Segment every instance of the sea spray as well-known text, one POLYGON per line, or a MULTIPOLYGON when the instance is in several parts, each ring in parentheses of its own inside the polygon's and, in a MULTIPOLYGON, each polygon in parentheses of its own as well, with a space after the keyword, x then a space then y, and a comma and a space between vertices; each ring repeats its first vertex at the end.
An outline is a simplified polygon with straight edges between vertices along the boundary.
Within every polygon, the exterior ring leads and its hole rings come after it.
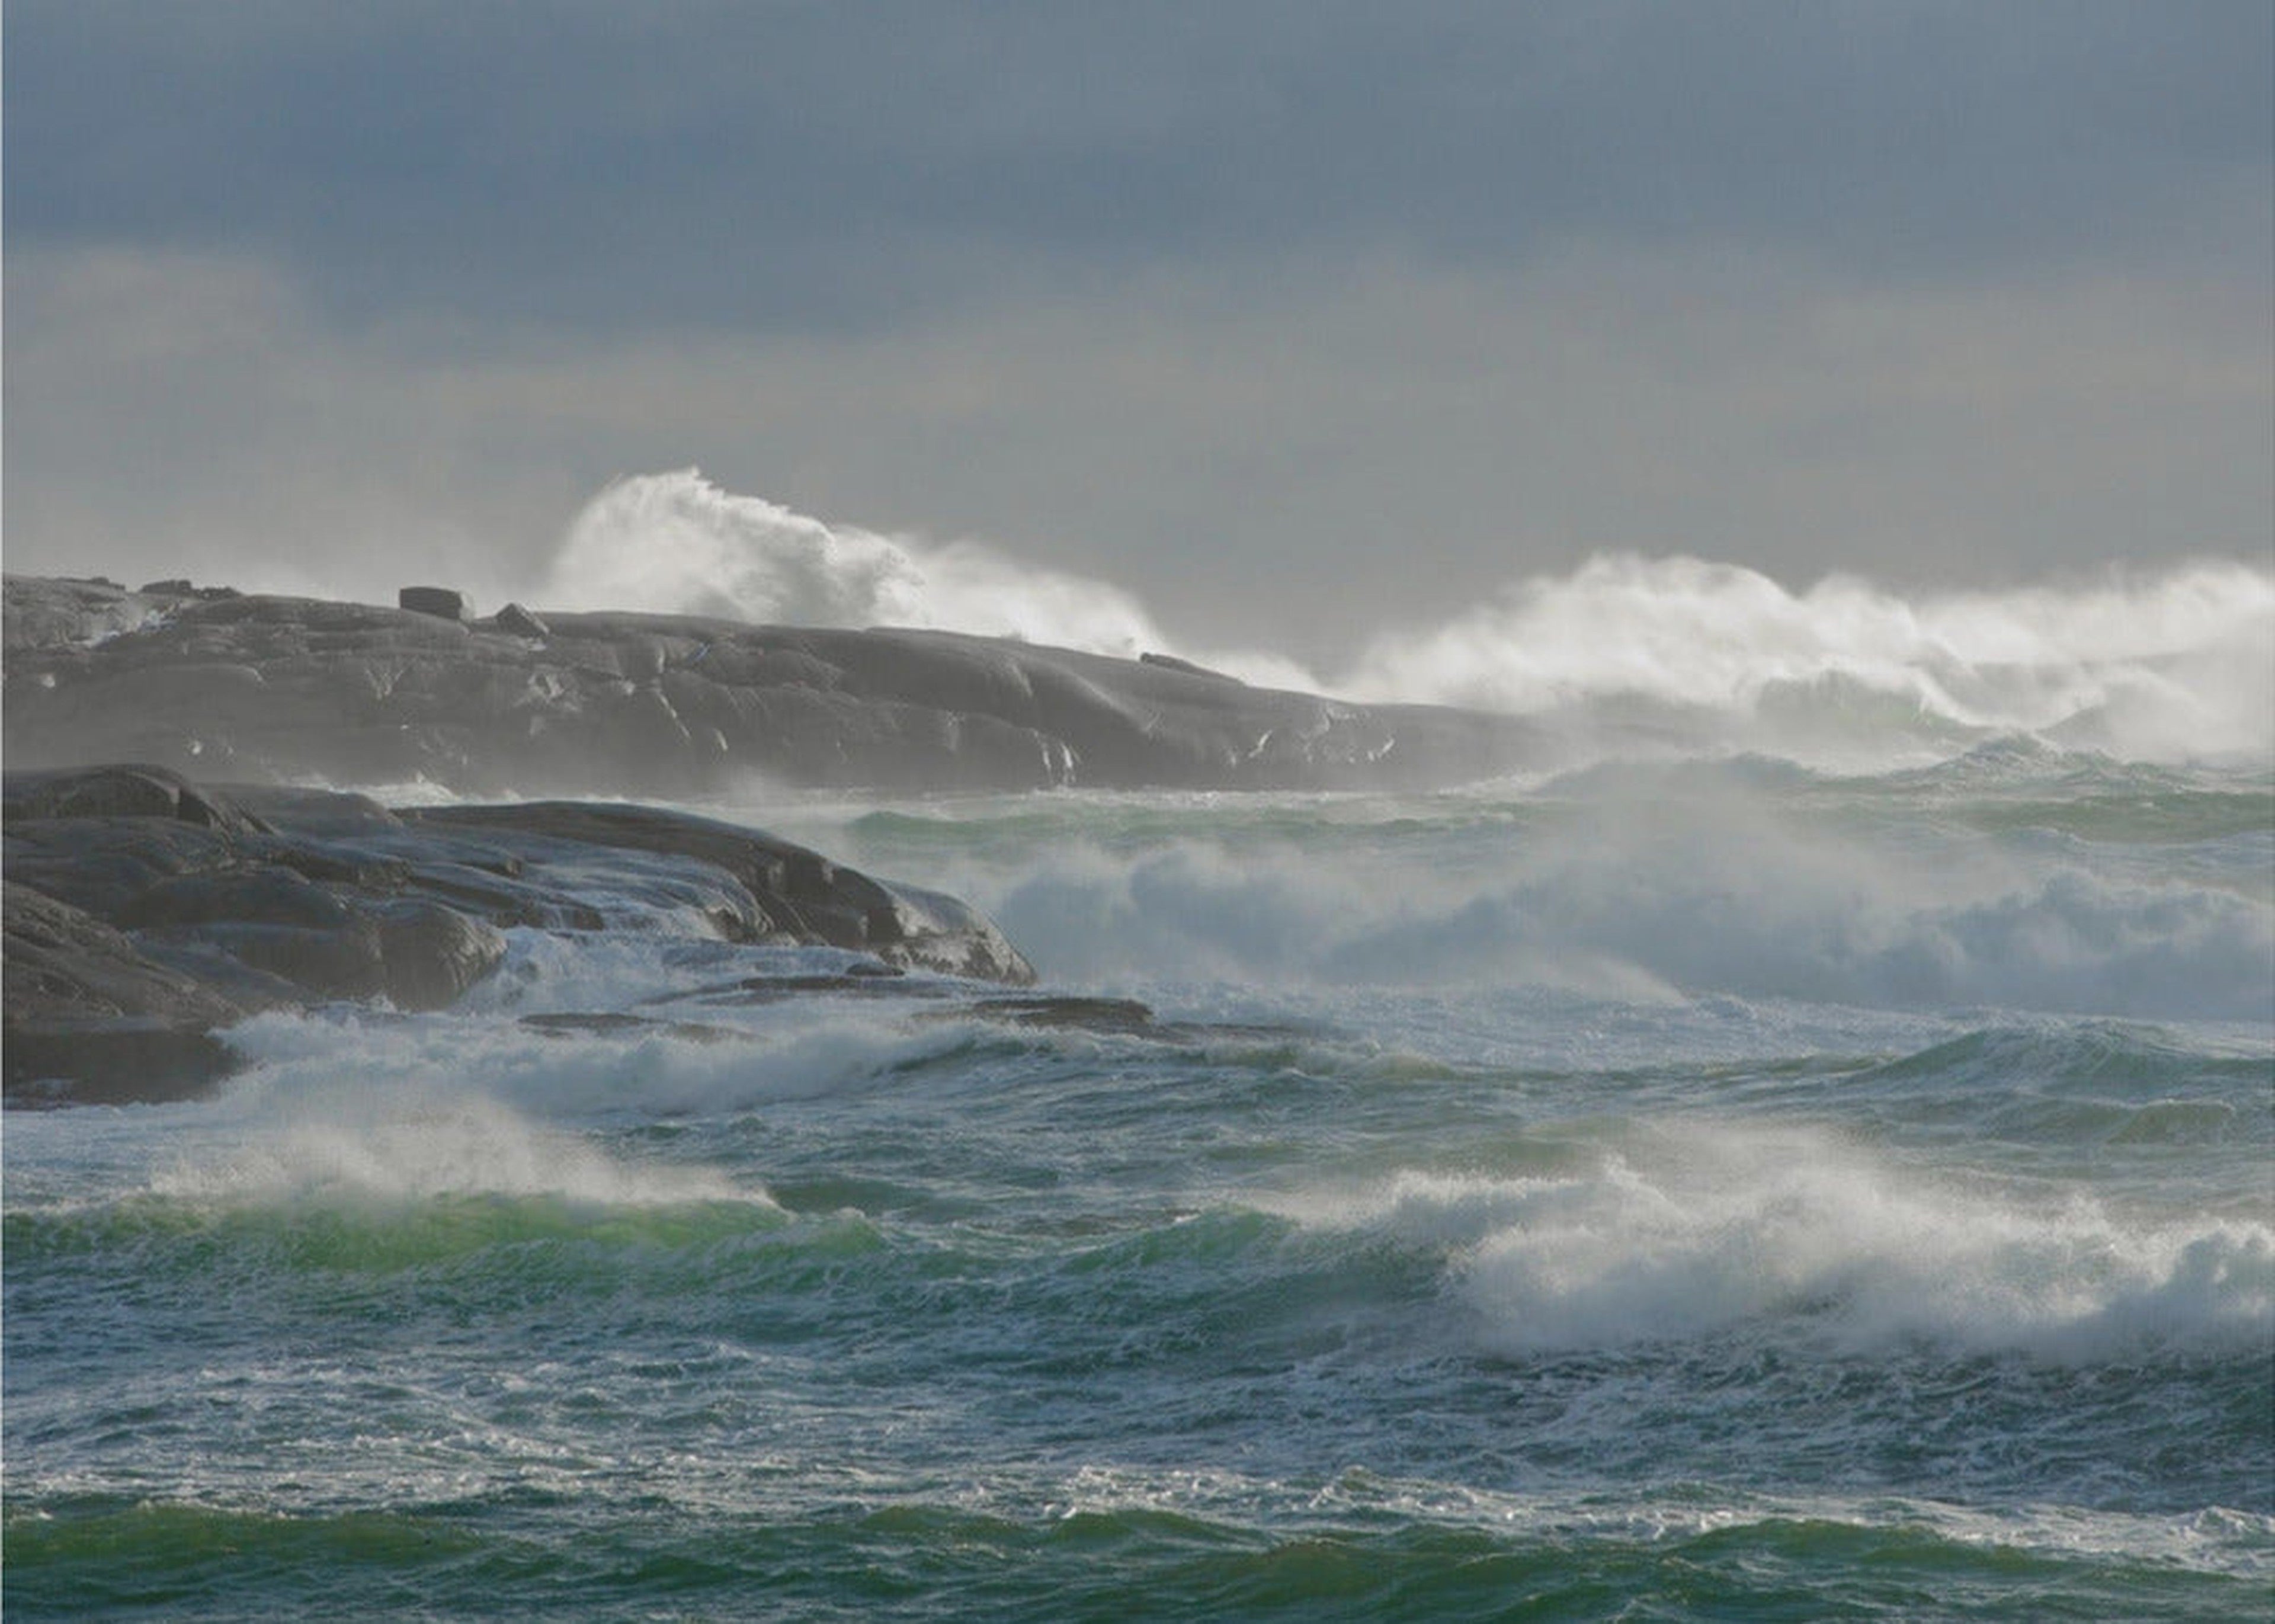
POLYGON ((1654 740, 1797 755, 1854 767, 1887 762, 1891 744, 1924 761, 1989 736, 2025 732, 2144 760, 2267 759, 2275 751, 2264 703, 2267 673, 2275 668, 2275 571, 2258 563, 2217 559, 2007 588, 1903 593, 1852 576, 1828 577, 1799 592, 1745 566, 1681 556, 1598 555, 1564 574, 1528 575, 1436 625, 1384 627, 1345 663, 1312 671, 1268 649, 1197 649, 1161 625, 1135 594, 1112 583, 1032 565, 977 540, 936 541, 824 522, 760 498, 725 491, 692 469, 617 480, 576 516, 533 596, 562 608, 636 608, 823 627, 894 625, 1003 636, 1122 657, 1163 652, 1254 682, 1372 701, 1447 704, 1561 718, 1573 732, 1616 745, 1654 740))
POLYGON ((1904 706, 1972 729, 2065 732, 2072 740, 2147 759, 2266 754, 2274 743, 2264 707, 2265 677, 2275 666, 2275 571, 2235 561, 2199 563, 2066 585, 1903 595, 1852 577, 1830 577, 1797 593, 1751 569, 1682 557, 1613 555, 1591 560, 1566 577, 1531 577, 1440 627, 1379 635, 1337 685, 1358 698, 1418 699, 1527 712, 1620 693, 1730 714, 1751 722, 1742 736, 1764 748, 1811 721, 1809 713, 1878 695, 1897 721, 1904 706))
MULTIPOLYGON (((1000 636, 1128 658, 1178 648, 1135 596, 1109 583, 1024 563, 975 540, 936 541, 824 522, 763 499, 725 491, 692 469, 618 479, 593 499, 573 519, 543 580, 532 589, 543 601, 566 608, 639 609, 724 616, 753 623, 832 627, 897 626, 1000 636)), ((1258 683, 1304 689, 1319 685, 1302 667, 1258 651, 1201 655, 1258 683)))
POLYGON ((2120 1015, 2253 1019, 2275 980, 2275 898, 2268 895, 2265 800, 2240 782, 2146 784, 2076 758, 2036 758, 2037 770, 1982 782, 1973 762, 1938 777, 1830 778, 1760 760, 1595 770, 1528 789, 1488 787, 1422 801, 1330 802, 1265 797, 1194 806, 1165 821, 1138 799, 1090 797, 1054 818, 1012 803, 999 824, 978 806, 949 821, 935 814, 866 820, 812 837, 854 843, 876 864, 949 863, 955 885, 994 916, 1047 974, 1114 986, 1209 976, 1253 986, 1537 986, 1642 1002, 1719 994, 1891 1008, 1981 1006, 2120 1015), (1894 799, 1924 813, 1892 825, 1873 812, 1894 799), (965 843, 945 850, 933 830, 960 827, 965 843))
POLYGON ((628 608, 724 616, 752 622, 836 627, 885 625, 949 629, 1054 642, 1131 657, 1161 642, 1156 627, 1135 601, 1104 583, 1021 566, 972 542, 934 545, 826 523, 760 498, 726 492, 692 470, 619 479, 590 502, 572 523, 541 588, 546 602, 570 608, 628 608))
POLYGON ((1484 1344, 1513 1354, 1743 1339, 1826 1344, 1853 1354, 1930 1341, 1962 1353, 2014 1349, 2067 1362, 2264 1345, 2275 1333, 2275 1228, 2260 1222, 2171 1222, 2069 1196, 2039 1205, 1883 1165, 1857 1145, 1823 1133, 1645 1119, 1625 1126, 1612 1142, 1567 1140, 1549 1167, 1516 1177, 1407 1171, 1362 1190, 1304 1193, 1286 1208, 1311 1222, 1373 1231, 1401 1244, 1441 1250, 1484 1344))

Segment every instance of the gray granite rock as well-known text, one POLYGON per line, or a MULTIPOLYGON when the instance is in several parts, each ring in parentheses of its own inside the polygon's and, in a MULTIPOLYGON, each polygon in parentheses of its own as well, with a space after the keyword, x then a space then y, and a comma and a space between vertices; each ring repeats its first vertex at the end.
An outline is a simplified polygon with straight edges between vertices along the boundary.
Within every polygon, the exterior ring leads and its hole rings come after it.
POLYGON ((0 914, 5 934, 4 1087, 10 1101, 170 1097, 208 1083, 226 1069, 227 1049, 213 1035, 253 1011, 382 999, 401 1011, 447 1008, 495 970, 506 953, 505 929, 600 932, 624 924, 735 941, 824 945, 859 950, 883 972, 908 969, 1013 985, 1031 983, 1033 971, 988 920, 955 899, 875 879, 764 833, 679 812, 629 805, 554 803, 389 810, 362 796, 261 787, 225 790, 193 784, 159 767, 101 767, 6 774, 0 836, 8 874, 0 914))
POLYGON ((145 956, 127 936, 79 909, 11 880, 0 885, 0 1002, 4 1002, 4 1088, 10 1104, 169 1099, 200 1091, 227 1072, 231 1060, 214 1031, 236 1023, 255 1007, 231 998, 197 977, 168 968, 145 956))
POLYGON ((549 627, 543 618, 518 603, 510 602, 502 608, 492 619, 496 630, 515 636, 541 640, 549 636, 549 627))
POLYGON ((406 609, 287 598, 125 589, 90 582, 7 578, 5 720, 11 762, 29 767, 140 759, 203 778, 385 783, 420 779, 475 794, 636 793, 670 799, 766 782, 911 790, 1093 786, 1239 789, 1415 787, 1464 782, 1538 762, 1544 741, 1522 720, 1428 706, 1360 705, 1244 684, 1173 659, 1125 660, 942 631, 801 630, 668 615, 556 613, 475 622, 406 609))

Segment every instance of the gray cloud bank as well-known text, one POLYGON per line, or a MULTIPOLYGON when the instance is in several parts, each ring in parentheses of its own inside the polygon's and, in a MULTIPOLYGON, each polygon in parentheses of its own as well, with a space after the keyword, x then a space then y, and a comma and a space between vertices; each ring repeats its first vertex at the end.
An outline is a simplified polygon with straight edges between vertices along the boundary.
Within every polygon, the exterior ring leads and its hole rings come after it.
POLYGON ((1039 276, 1246 255, 1269 263, 1383 248, 1502 266, 1580 236, 1649 245, 1708 237, 1790 245, 1853 268, 1932 275, 2028 261, 2234 253, 2222 217, 2267 177, 2271 11, 2264 4, 1242 4, 1199 8, 997 4, 483 5, 264 0, 226 6, 16 0, 8 14, 9 227, 38 240, 131 240, 183 248, 253 247, 289 265, 331 306, 365 317, 407 306, 498 321, 790 327, 900 320, 1037 257, 1039 276))
POLYGON ((724 484, 873 527, 986 536, 1025 556, 1124 582, 1198 638, 1271 642, 1313 658, 1386 618, 1440 615, 1513 577, 1614 548, 1724 557, 1803 580, 1837 567, 1896 579, 2014 579, 2121 559, 2268 552, 2275 517, 2272 13, 2264 4, 1083 7, 999 5, 164 5, 11 0, 5 17, 8 564, 141 570, 371 591, 412 570, 506 591, 534 578, 578 503, 613 474, 699 463, 724 484))

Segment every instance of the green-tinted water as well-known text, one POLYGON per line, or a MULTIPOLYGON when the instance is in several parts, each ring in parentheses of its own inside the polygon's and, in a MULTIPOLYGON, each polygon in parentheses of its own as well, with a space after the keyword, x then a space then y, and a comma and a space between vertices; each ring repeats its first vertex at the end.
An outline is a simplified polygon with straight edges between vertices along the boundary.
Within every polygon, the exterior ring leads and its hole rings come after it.
POLYGON ((472 1009, 414 1020, 266 1021, 238 1037, 259 1064, 214 1102, 11 1116, 6 1124, 4 1598, 11 1617, 2239 1619, 2275 1606, 2275 945, 2266 786, 2181 774, 2130 822, 2105 767, 2039 758, 1869 780, 1690 765, 1679 808, 1618 773, 1441 798, 925 802, 882 812, 807 801, 767 821, 989 905, 1059 986, 1148 997, 1166 1018, 1153 1032, 1009 1027, 870 999, 699 1008, 744 1042, 531 1031, 514 1016, 650 994, 659 966, 533 939, 472 1009))

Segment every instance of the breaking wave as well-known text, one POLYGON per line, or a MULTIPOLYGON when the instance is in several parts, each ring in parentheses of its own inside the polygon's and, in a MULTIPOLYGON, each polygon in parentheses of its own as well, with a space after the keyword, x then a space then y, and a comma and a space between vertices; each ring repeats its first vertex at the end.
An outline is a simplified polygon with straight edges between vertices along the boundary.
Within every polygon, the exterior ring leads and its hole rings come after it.
MULTIPOLYGON (((853 628, 883 625, 999 636, 1130 658, 1172 645, 1136 597, 1104 581, 1023 564, 971 540, 941 543, 831 525, 760 498, 726 492, 692 469, 617 480, 594 498, 574 520, 540 591, 546 602, 565 608, 615 608, 716 616, 754 623, 853 628)), ((1311 686, 1308 675, 1289 662, 1236 654, 1221 659, 1245 677, 1311 686)))
POLYGON ((1137 595, 1108 581, 1032 565, 970 540, 942 542, 830 524, 762 499, 725 491, 692 469, 618 479, 575 517, 537 593, 557 608, 635 608, 829 627, 893 625, 994 635, 1124 657, 1153 649, 1196 659, 1253 682, 1379 701, 1421 702, 1656 723, 1729 747, 1873 754, 1873 740, 1946 744, 2017 731, 2144 760, 2267 756, 2275 747, 2264 699, 2275 659, 2275 570, 2260 563, 2212 560, 1998 591, 1902 593, 1841 575, 1796 592, 1750 568, 1688 557, 1597 556, 1567 574, 1527 576, 1439 624, 1384 629, 1343 667, 1314 671, 1269 650, 1196 649, 1163 628, 1137 595))
POLYGON ((2143 1220, 2080 1198, 2044 1209, 1885 1167, 1830 1135, 1712 1129, 1693 1121, 1599 1153, 1593 1164, 1559 1174, 1514 1178, 1407 1172, 1369 1189, 1291 1197, 1291 1215, 1313 1227, 1373 1232, 1401 1244, 1448 1248, 1458 1292, 1487 1345, 1508 1352, 1606 1348, 1781 1328, 1856 1349, 1919 1338, 1971 1350, 2017 1349, 2061 1360, 2103 1358, 2126 1349, 2253 1345, 2275 1331, 2275 1235, 2263 1223, 2143 1220))
POLYGON ((825 523, 762 499, 724 491, 693 469, 615 480, 573 522, 544 587, 547 601, 568 608, 624 608, 729 616, 754 622, 827 626, 901 625, 1009 636, 1130 655, 1158 643, 1159 632, 1136 600, 1105 583, 1024 567, 971 542, 929 544, 825 523))
POLYGON ((2275 917, 2264 903, 2220 885, 2132 884, 2060 857, 2033 865, 1954 846, 1922 854, 1879 849, 1739 809, 1716 818, 1692 806, 1689 825, 1608 807, 1598 829, 1478 842, 1452 871, 1355 854, 1326 865, 1313 853, 1185 840, 1134 855, 1076 848, 1048 854, 986 897, 994 916, 1047 974, 1107 984, 1208 975, 1256 986, 1538 986, 1638 1001, 1721 993, 1882 1008, 2007 1008, 2153 1018, 2264 1019, 2275 967, 2275 917))
POLYGON ((1538 711, 1584 697, 1620 694, 1745 715, 1771 731, 1817 712, 1884 708, 1890 721, 1939 720, 1975 730, 2043 733, 2062 744, 2145 759, 2266 753, 2271 742, 2264 690, 2275 661, 2275 572, 2238 562, 2205 562, 2074 585, 1905 596, 1851 577, 1832 577, 1797 594, 1750 569, 1689 558, 1596 557, 1568 576, 1527 578, 1440 628, 1378 638, 1340 685, 1357 698, 1433 700, 1500 710, 1538 711))

